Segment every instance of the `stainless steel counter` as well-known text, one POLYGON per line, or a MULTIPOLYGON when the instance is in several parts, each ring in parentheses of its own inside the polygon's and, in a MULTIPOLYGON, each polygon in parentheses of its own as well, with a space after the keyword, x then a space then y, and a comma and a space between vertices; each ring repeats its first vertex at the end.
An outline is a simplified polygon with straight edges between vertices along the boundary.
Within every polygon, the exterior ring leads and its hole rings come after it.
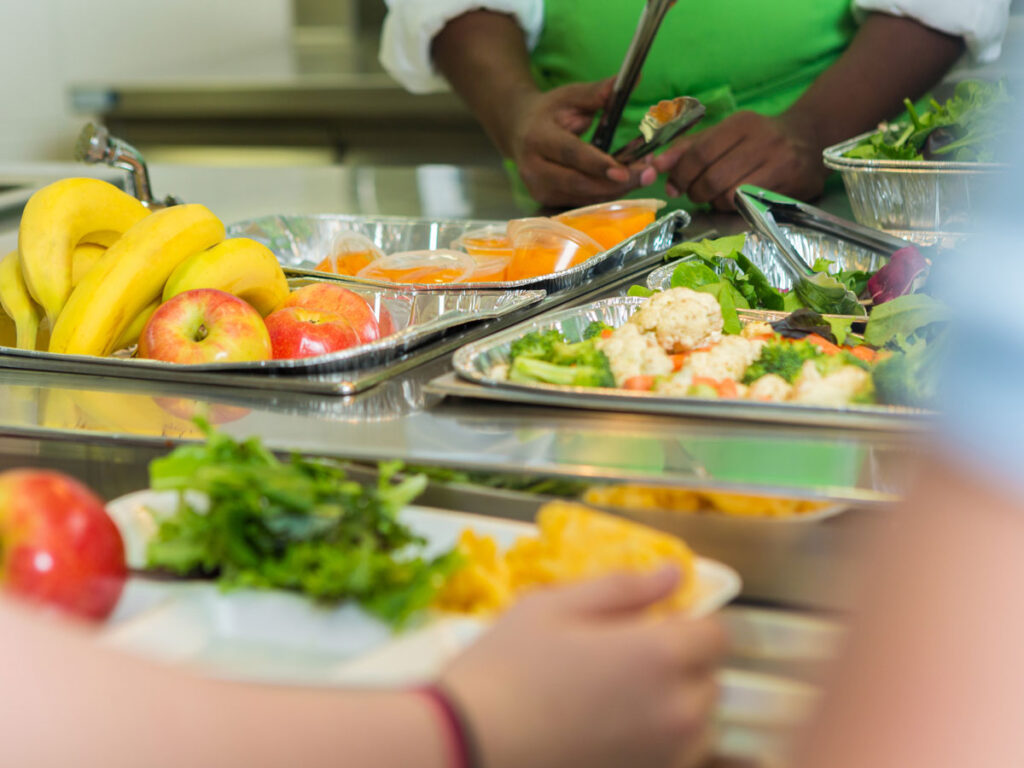
MULTIPOLYGON (((462 468, 619 481, 625 480, 693 486, 710 485, 845 499, 861 505, 894 499, 906 483, 914 450, 906 436, 493 404, 436 398, 425 390, 429 380, 449 370, 448 360, 438 360, 360 396, 343 398, 212 389, 55 374, 0 371, 0 460, 3 464, 32 463, 70 468, 110 495, 144 484, 144 462, 175 441, 199 436, 188 417, 199 409, 233 436, 259 435, 273 448, 362 460, 395 459, 462 468)), ((156 191, 206 203, 227 222, 268 213, 340 212, 493 218, 519 216, 499 172, 450 168, 207 169, 157 166, 153 170, 156 191)), ((738 565, 748 581, 747 597, 827 608, 846 603, 839 587, 849 567, 844 543, 874 526, 885 514, 858 511, 830 523, 759 534, 727 525, 700 523, 681 531, 700 550, 738 565)), ((486 513, 502 512, 492 497, 461 497, 439 490, 444 503, 486 513)), ((693 232, 738 229, 737 219, 698 217, 693 232)), ((15 218, 0 221, 0 248, 13 246, 15 218)), ((520 500, 504 514, 526 515, 532 502, 520 500)), ((13 175, 32 168, 8 169, 13 175)))

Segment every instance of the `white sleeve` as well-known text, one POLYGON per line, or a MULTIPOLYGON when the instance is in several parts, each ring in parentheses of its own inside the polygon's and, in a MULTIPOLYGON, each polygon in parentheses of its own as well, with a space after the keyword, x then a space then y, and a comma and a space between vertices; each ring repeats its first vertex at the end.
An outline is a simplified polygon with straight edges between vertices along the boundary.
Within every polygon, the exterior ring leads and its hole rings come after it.
POLYGON ((443 90, 448 86, 434 68, 430 53, 432 40, 449 21, 472 10, 484 9, 513 15, 523 29, 530 49, 535 46, 543 27, 543 0, 387 0, 388 12, 384 22, 381 42, 380 61, 387 72, 410 91, 414 93, 427 93, 443 90))
POLYGON ((962 36, 972 57, 979 63, 988 63, 998 59, 1008 23, 1010 0, 853 0, 854 13, 861 17, 868 12, 879 12, 912 18, 931 28, 953 35, 962 36))

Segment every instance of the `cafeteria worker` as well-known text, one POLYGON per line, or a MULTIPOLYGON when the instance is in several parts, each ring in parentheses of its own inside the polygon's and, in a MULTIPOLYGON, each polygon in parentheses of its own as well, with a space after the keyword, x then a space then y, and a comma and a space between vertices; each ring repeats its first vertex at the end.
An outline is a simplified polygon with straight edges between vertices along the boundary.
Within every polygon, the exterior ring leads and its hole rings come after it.
POLYGON ((730 210, 735 188, 748 182, 806 200, 821 194, 828 174, 820 159, 823 148, 869 129, 900 112, 905 96, 918 97, 936 84, 966 49, 979 63, 997 59, 1007 23, 1009 0, 678 0, 665 19, 613 143, 613 151, 634 137, 644 111, 660 100, 688 94, 701 100, 709 110, 700 130, 682 138, 655 159, 626 167, 584 141, 608 96, 643 9, 644 0, 389 0, 380 59, 387 70, 412 92, 441 91, 447 82, 472 110, 535 201, 549 207, 570 207, 619 198, 664 178, 666 195, 730 210))

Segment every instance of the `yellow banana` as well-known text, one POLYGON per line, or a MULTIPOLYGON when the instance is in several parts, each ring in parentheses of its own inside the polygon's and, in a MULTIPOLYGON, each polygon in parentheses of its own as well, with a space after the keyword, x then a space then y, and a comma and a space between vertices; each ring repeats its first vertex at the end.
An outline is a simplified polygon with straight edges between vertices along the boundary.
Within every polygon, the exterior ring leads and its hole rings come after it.
POLYGON ((36 192, 26 204, 19 227, 19 251, 22 269, 28 290, 53 324, 72 291, 72 252, 84 236, 101 230, 123 232, 148 215, 147 209, 136 199, 111 184, 96 179, 72 178, 53 183, 36 192))
POLYGON ((112 351, 126 349, 136 344, 139 340, 147 322, 161 304, 160 300, 156 300, 142 310, 136 318, 129 324, 121 335, 113 345, 112 351))
POLYGON ((87 234, 80 240, 79 245, 85 244, 98 245, 108 249, 121 236, 122 232, 111 230, 99 230, 87 234))
POLYGON ((14 321, 17 331, 17 345, 19 349, 36 350, 40 319, 40 310, 29 294, 23 276, 17 251, 12 251, 0 261, 0 303, 8 316, 14 321))
POLYGON ((0 313, 0 346, 9 347, 17 347, 17 336, 16 325, 12 318, 4 311, 0 313))
POLYGON ((147 305, 159 298, 167 279, 180 263, 195 253, 206 249, 221 241, 225 235, 223 224, 203 205, 191 204, 171 207, 151 214, 132 227, 106 252, 72 292, 53 329, 49 348, 51 352, 91 355, 108 355, 125 330, 147 305))
POLYGON ((105 246, 84 241, 76 246, 72 254, 72 288, 77 285, 97 262, 107 249, 105 246))
POLYGON ((218 289, 232 294, 246 301, 264 316, 270 314, 287 298, 289 291, 286 277, 275 255, 266 246, 247 238, 234 238, 223 241, 206 251, 195 254, 181 264, 169 278, 163 292, 163 300, 168 301, 174 296, 189 290, 205 288, 218 289))

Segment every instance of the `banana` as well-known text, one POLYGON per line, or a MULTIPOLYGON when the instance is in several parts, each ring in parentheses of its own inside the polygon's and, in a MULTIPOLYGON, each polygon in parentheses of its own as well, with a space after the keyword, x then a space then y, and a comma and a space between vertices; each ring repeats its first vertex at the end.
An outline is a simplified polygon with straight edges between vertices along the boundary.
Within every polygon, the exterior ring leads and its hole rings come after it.
POLYGON ((140 337, 144 329, 150 318, 161 304, 160 300, 156 300, 143 309, 127 327, 111 348, 115 351, 128 348, 138 343, 140 337))
POLYGON ((125 330, 147 305, 159 298, 169 275, 187 258, 220 242, 225 236, 224 225, 206 207, 196 204, 169 207, 149 215, 131 228, 105 253, 72 292, 53 329, 49 348, 51 352, 90 355, 108 355, 125 330))
POLYGON ((108 247, 101 245, 83 241, 72 251, 72 289, 78 284, 106 251, 108 247))
POLYGON ((155 399, 149 396, 122 392, 87 390, 66 390, 81 417, 80 426, 85 429, 104 432, 115 432, 166 437, 198 437, 202 431, 194 423, 180 418, 163 409, 155 399))
POLYGON ((51 323, 55 322, 72 290, 72 252, 85 235, 101 231, 123 232, 148 215, 147 209, 136 199, 111 184, 96 179, 70 178, 53 183, 36 192, 26 204, 19 227, 19 254, 26 284, 31 295, 43 309, 51 323))
POLYGON ((183 262, 169 278, 163 292, 163 300, 168 301, 174 296, 189 290, 205 288, 218 289, 232 294, 246 301, 264 316, 268 315, 287 298, 289 291, 287 280, 275 255, 266 246, 247 238, 233 238, 224 241, 206 251, 195 254, 183 262))
POLYGON ((17 336, 16 325, 11 317, 4 312, 0 312, 0 346, 9 347, 17 347, 17 336))
POLYGON ((87 234, 80 240, 79 245, 85 244, 98 245, 108 249, 121 236, 122 232, 111 230, 99 230, 87 234))
POLYGON ((30 296, 23 277, 18 251, 11 251, 0 263, 0 303, 8 316, 14 321, 17 331, 17 347, 21 349, 36 350, 40 319, 40 310, 30 296))

